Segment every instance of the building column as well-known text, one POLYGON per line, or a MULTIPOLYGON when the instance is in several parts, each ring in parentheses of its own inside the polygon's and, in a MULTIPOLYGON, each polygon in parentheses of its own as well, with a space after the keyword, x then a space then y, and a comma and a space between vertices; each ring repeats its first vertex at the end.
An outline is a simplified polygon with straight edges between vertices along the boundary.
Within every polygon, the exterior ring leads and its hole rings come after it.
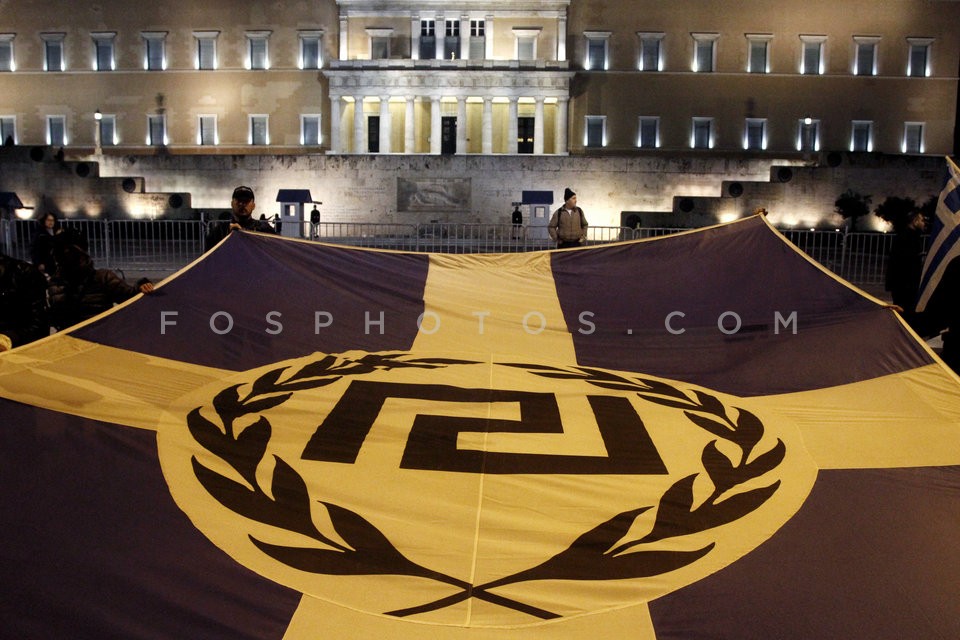
POLYGON ((439 60, 445 59, 444 58, 445 26, 445 19, 443 13, 437 12, 435 16, 435 58, 439 60))
POLYGON ((469 14, 461 14, 460 21, 460 58, 465 60, 469 59, 470 41, 470 18, 469 14))
POLYGON ((354 96, 354 119, 353 152, 358 154, 367 152, 365 144, 365 133, 363 103, 363 96, 354 96))
POLYGON ((345 15, 341 14, 339 22, 339 60, 348 60, 348 21, 345 15))
POLYGON ((330 123, 330 153, 341 153, 341 133, 340 129, 341 111, 341 107, 342 99, 338 95, 331 98, 330 123))
POLYGON ((390 95, 383 95, 380 99, 379 126, 380 146, 379 153, 390 153, 392 150, 391 140, 392 132, 392 125, 389 104, 390 95))
POLYGON ((494 16, 491 14, 485 16, 485 23, 484 28, 485 38, 484 42, 485 46, 485 59, 492 60, 494 53, 493 41, 494 21, 494 16))
POLYGON ((568 129, 568 97, 559 97, 557 104, 557 114, 555 118, 555 153, 565 155, 568 153, 567 133, 568 129))
POLYGON ((557 19, 557 27, 558 31, 557 36, 557 61, 566 61, 566 48, 567 26, 567 20, 564 14, 557 19))
POLYGON ((419 59, 420 51, 420 19, 418 14, 414 13, 411 17, 411 58, 415 60, 419 59))
POLYGON ((456 154, 465 154, 467 151, 467 122, 466 97, 457 97, 457 127, 456 150, 456 154))
POLYGON ((507 142, 507 153, 512 154, 518 153, 518 102, 516 97, 509 97, 509 106, 507 142))
POLYGON ((535 98, 534 138, 534 146, 533 153, 536 155, 542 155, 544 151, 544 98, 539 96, 535 98))
POLYGON ((413 96, 408 96, 405 101, 404 136, 404 153, 410 154, 415 152, 415 115, 414 107, 415 105, 413 96))
POLYGON ((493 142, 492 137, 493 129, 492 106, 492 98, 488 97, 483 97, 482 125, 482 140, 482 154, 489 155, 493 153, 493 142))
POLYGON ((441 108, 440 97, 431 97, 431 119, 430 142, 430 153, 438 156, 441 152, 441 108))

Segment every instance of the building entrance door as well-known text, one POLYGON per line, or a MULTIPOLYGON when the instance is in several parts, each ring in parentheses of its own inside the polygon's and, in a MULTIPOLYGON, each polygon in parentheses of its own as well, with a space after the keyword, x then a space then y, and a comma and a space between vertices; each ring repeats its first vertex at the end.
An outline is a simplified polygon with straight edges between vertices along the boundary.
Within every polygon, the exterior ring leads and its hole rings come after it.
POLYGON ((441 154, 446 155, 452 155, 456 153, 457 123, 457 118, 454 116, 443 116, 441 122, 441 154))
POLYGON ((380 116, 368 116, 367 121, 367 136, 368 140, 367 151, 370 153, 379 153, 380 147, 380 116))
POLYGON ((534 150, 534 117, 518 117, 518 153, 525 154, 532 154, 534 150))

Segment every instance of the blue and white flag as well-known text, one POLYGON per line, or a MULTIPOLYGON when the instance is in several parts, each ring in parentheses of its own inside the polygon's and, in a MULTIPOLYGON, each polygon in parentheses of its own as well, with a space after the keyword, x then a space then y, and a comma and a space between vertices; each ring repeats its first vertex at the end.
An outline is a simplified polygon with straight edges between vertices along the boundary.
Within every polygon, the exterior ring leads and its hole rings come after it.
POLYGON ((960 254, 960 190, 960 169, 948 156, 947 161, 947 176, 937 204, 932 231, 932 243, 928 251, 921 277, 920 292, 916 308, 918 312, 924 310, 934 291, 938 286, 949 263, 960 254))

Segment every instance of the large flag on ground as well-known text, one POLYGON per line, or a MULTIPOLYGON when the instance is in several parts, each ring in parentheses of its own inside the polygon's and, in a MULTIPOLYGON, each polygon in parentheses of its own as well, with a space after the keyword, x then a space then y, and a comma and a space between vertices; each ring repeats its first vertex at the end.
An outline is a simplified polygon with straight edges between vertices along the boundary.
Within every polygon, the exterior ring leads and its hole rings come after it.
POLYGON ((930 638, 960 638, 960 382, 884 303, 860 292, 811 261, 758 216, 663 239, 580 249, 506 255, 432 255, 356 249, 239 232, 157 289, 81 326, 0 356, 0 636, 14 638, 447 639, 930 638))
POLYGON ((921 276, 918 300, 916 308, 918 312, 924 311, 934 292, 941 282, 949 264, 960 254, 960 169, 950 158, 946 158, 947 172, 944 186, 938 198, 931 231, 931 245, 928 250, 921 276))

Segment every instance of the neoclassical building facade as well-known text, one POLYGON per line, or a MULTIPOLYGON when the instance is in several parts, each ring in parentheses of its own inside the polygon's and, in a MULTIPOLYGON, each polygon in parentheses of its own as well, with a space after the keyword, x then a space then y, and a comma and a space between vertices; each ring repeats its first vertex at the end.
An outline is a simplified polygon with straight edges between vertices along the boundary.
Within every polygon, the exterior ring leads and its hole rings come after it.
POLYGON ((51 145, 76 154, 404 154, 497 155, 750 154, 767 158, 827 151, 933 155, 957 151, 960 1, 954 0, 871 0, 789 2, 700 0, 562 0, 508 2, 504 0, 328 0, 294 2, 209 0, 203 3, 72 3, 68 13, 54 0, 12 0, 0 6, 0 139, 20 145, 51 145))
POLYGON ((425 9, 423 3, 343 0, 339 2, 339 56, 325 73, 329 80, 331 136, 330 152, 459 154, 468 153, 567 153, 567 116, 571 73, 565 53, 568 0, 557 2, 466 2, 440 5, 435 9, 425 9))

